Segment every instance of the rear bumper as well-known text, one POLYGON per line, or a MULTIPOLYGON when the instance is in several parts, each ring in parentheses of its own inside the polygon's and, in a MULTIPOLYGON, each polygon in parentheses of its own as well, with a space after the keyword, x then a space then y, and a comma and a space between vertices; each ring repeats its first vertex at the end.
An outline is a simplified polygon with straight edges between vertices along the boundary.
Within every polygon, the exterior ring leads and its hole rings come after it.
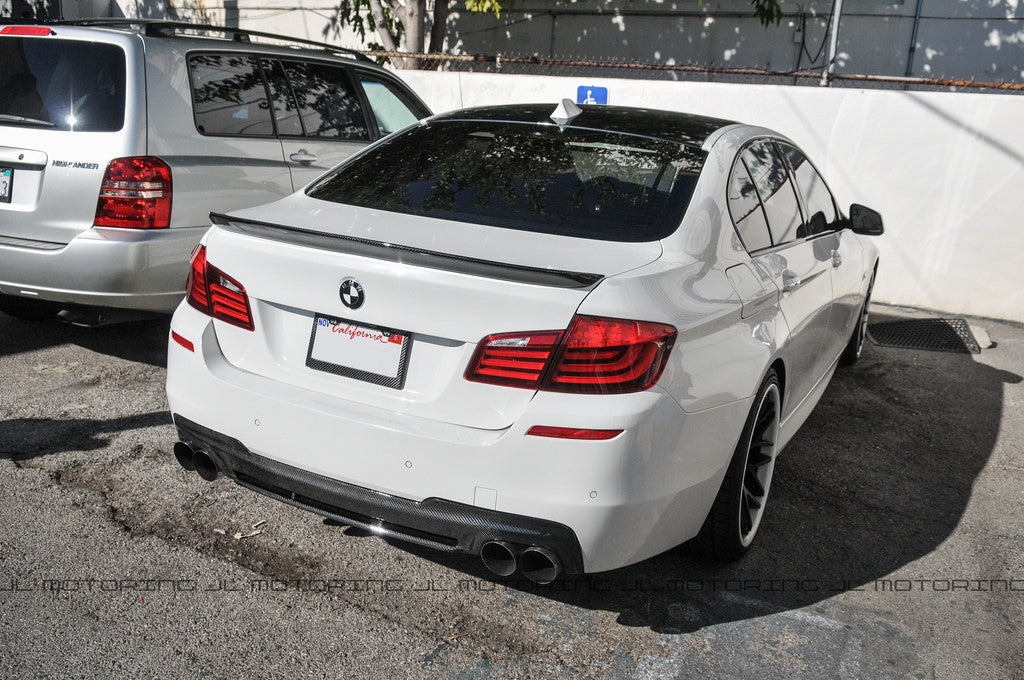
POLYGON ((750 403, 748 399, 697 413, 684 413, 669 395, 657 389, 626 395, 568 395, 541 391, 507 429, 491 430, 450 423, 338 397, 272 379, 233 366, 221 352, 216 322, 184 303, 172 318, 171 329, 181 340, 168 343, 167 400, 184 442, 209 452, 225 473, 241 484, 284 501, 356 525, 448 551, 477 553, 486 539, 548 548, 562 559, 566 571, 600 572, 621 567, 654 556, 696 535, 716 495, 750 403), (556 439, 527 434, 533 424, 623 430, 617 437, 600 441, 556 439))
POLYGON ((171 313, 183 297, 190 253, 208 227, 154 230, 95 228, 89 229, 65 245, 0 237, 0 293, 67 303, 171 313))
POLYGON ((174 417, 180 440, 195 450, 204 451, 214 459, 219 471, 240 485, 278 500, 384 537, 394 538, 446 552, 478 554, 485 543, 492 540, 546 548, 557 556, 565 572, 572 574, 584 571, 580 544, 572 530, 558 523, 480 508, 437 498, 428 498, 418 502, 353 485, 254 454, 238 441, 210 430, 179 416, 174 417))

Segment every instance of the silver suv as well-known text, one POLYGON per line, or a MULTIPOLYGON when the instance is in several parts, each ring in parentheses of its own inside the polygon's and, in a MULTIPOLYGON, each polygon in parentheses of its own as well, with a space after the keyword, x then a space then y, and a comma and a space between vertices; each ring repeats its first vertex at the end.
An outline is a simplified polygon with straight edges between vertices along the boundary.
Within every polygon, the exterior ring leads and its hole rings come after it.
POLYGON ((189 254, 209 225, 209 214, 264 203, 297 190, 368 143, 430 114, 428 108, 402 81, 355 51, 258 32, 169 22, 122 20, 0 24, 0 310, 24 318, 45 318, 72 304, 170 313, 183 297, 189 254))

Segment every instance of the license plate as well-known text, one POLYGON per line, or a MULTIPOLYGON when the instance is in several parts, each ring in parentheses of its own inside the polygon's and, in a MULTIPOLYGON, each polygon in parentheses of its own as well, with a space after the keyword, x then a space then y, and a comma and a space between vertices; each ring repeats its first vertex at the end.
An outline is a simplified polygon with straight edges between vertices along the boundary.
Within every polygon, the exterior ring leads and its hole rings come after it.
POLYGON ((12 201, 13 187, 13 169, 0 167, 0 203, 9 203, 12 201))
POLYGON ((400 331, 355 323, 347 320, 315 314, 306 361, 308 367, 401 390, 404 382, 406 361, 410 343, 410 334, 400 331))

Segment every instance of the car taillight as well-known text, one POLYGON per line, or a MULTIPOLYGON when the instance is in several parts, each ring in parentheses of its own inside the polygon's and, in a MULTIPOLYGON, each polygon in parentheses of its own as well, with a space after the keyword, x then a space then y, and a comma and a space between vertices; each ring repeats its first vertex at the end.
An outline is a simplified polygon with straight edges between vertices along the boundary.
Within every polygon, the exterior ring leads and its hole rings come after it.
POLYGON ((131 157, 112 160, 108 165, 101 186, 94 222, 96 226, 148 229, 155 228, 167 228, 170 222, 172 191, 171 169, 163 160, 153 157, 131 157))
POLYGON ((0 35, 23 36, 41 37, 52 35, 52 28, 41 26, 5 26, 0 31, 0 35))
POLYGON ((662 374, 676 337, 676 328, 664 324, 586 316, 576 316, 567 331, 550 331, 493 335, 481 341, 465 375, 467 380, 508 386, 561 392, 603 394, 643 391, 653 386, 662 374))
POLYGON ((199 245, 193 252, 190 265, 190 271, 186 286, 186 298, 191 306, 214 318, 250 331, 254 331, 254 323, 247 293, 241 284, 207 261, 205 246, 199 245))
POLYGON ((509 386, 537 389, 550 360, 563 334, 562 330, 532 333, 516 333, 492 335, 480 342, 465 377, 471 381, 509 386))

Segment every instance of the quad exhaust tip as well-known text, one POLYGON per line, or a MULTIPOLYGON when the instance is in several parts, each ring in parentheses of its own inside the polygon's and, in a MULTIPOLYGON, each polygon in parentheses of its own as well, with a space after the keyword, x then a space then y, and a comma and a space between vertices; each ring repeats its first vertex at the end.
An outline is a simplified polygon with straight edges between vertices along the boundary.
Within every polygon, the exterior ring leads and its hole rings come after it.
POLYGON ((500 541, 489 541, 483 545, 480 555, 485 566, 496 575, 505 577, 513 574, 517 569, 516 551, 510 544, 500 541))
POLYGON ((189 444, 180 441, 175 443, 173 450, 175 458, 184 469, 195 472, 204 480, 212 482, 219 476, 219 470, 215 461, 207 452, 193 449, 189 444))
MULTIPOLYGON (((488 541, 481 547, 480 556, 486 568, 496 575, 503 577, 511 576, 518 568, 526 578, 541 585, 547 585, 554 581, 561 572, 561 564, 556 554, 546 548, 539 546, 530 546, 526 547, 501 541, 488 541)), ((174 444, 173 451, 175 458, 184 469, 195 472, 204 480, 212 482, 219 476, 219 470, 215 461, 206 451, 195 449, 186 442, 179 441, 174 444)))
POLYGON ((483 545, 480 555, 485 566, 494 574, 504 577, 512 575, 518 568, 527 579, 542 585, 550 584, 561 573, 561 565, 559 559, 551 550, 538 546, 523 547, 501 541, 489 541, 483 545))

